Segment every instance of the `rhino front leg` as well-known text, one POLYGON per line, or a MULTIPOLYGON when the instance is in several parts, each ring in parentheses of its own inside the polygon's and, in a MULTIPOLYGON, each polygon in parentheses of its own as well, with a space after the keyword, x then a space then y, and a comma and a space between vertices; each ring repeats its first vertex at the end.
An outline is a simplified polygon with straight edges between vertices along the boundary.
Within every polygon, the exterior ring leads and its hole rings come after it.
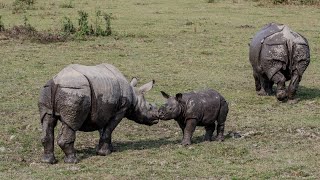
POLYGON ((110 130, 106 128, 102 128, 104 129, 99 130, 100 137, 98 146, 96 151, 97 155, 105 156, 112 153, 113 149, 113 147, 111 141, 111 136, 112 132, 110 132, 110 130))
POLYGON ((65 154, 64 162, 67 163, 77 163, 78 161, 77 157, 76 156, 76 152, 74 146, 75 139, 76 135, 76 132, 63 122, 62 121, 62 126, 59 135, 58 140, 58 144, 65 154))
POLYGON ((288 99, 290 100, 294 100, 294 98, 296 94, 296 92, 298 88, 299 84, 301 80, 301 76, 298 73, 296 69, 293 73, 293 75, 291 79, 290 83, 288 87, 288 99))
POLYGON ((57 162, 55 157, 54 154, 54 129, 57 123, 57 119, 48 114, 45 114, 42 119, 41 121, 42 127, 42 136, 41 141, 44 148, 44 151, 43 156, 41 161, 45 163, 48 163, 53 164, 57 162))
POLYGON ((99 144, 98 144, 96 152, 98 155, 105 156, 112 153, 113 149, 112 140, 112 133, 113 131, 120 122, 124 116, 124 114, 119 114, 113 119, 111 119, 109 124, 104 128, 100 130, 99 131, 100 135, 99 144))
POLYGON ((276 84, 277 84, 276 92, 276 96, 279 101, 283 101, 287 98, 287 94, 285 84, 286 79, 284 75, 282 73, 278 72, 272 77, 272 81, 276 84))
POLYGON ((182 134, 184 134, 184 130, 186 125, 185 123, 181 121, 177 121, 180 128, 181 128, 182 132, 182 134))
POLYGON ((184 130, 183 139, 181 143, 182 145, 186 146, 191 144, 191 139, 194 132, 196 128, 197 122, 197 120, 195 119, 189 119, 187 120, 186 121, 186 125, 184 130))

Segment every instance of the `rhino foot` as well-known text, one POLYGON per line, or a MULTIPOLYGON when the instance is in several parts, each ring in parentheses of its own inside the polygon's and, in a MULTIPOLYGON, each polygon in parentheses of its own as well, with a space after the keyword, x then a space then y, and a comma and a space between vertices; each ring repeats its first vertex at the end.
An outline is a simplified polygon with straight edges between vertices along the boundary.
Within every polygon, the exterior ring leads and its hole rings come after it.
POLYGON ((224 140, 224 136, 222 135, 221 137, 220 135, 215 139, 219 142, 225 141, 224 140))
POLYGON ((67 155, 69 156, 65 156, 64 161, 66 163, 74 163, 74 164, 79 162, 79 161, 75 155, 67 155))
POLYGON ((287 98, 287 94, 285 90, 278 90, 276 94, 276 98, 280 101, 285 101, 287 98))
POLYGON ((41 162, 46 163, 53 164, 57 163, 57 161, 53 154, 44 154, 42 158, 41 162))
POLYGON ((205 135, 204 137, 204 141, 214 141, 213 137, 211 136, 205 135))
POLYGON ((101 149, 96 152, 98 154, 96 155, 105 156, 111 154, 112 152, 110 149, 104 150, 101 149))
POLYGON ((97 155, 104 156, 111 154, 113 150, 113 145, 111 144, 104 144, 102 145, 98 145, 96 152, 97 155))
POLYGON ((191 141, 189 140, 183 140, 181 143, 181 145, 186 146, 191 145, 191 141))
POLYGON ((257 91, 257 94, 260 96, 268 96, 269 94, 263 89, 259 90, 261 91, 257 91))

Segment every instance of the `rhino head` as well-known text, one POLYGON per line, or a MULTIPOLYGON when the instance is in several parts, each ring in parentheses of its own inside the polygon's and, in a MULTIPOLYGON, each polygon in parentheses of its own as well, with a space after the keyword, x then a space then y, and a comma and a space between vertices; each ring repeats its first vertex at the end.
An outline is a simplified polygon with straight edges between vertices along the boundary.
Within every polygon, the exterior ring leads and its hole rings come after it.
POLYGON ((171 96, 166 93, 162 91, 161 92, 163 96, 163 97, 167 99, 167 101, 164 105, 159 108, 159 118, 162 120, 167 120, 174 119, 180 116, 182 109, 181 102, 182 104, 182 94, 180 93, 176 94, 176 96, 175 97, 171 96))
POLYGON ((155 81, 153 80, 150 82, 145 84, 140 87, 136 87, 137 83, 137 79, 133 78, 130 84, 134 90, 134 94, 135 98, 134 99, 133 106, 130 113, 127 116, 127 118, 136 122, 140 124, 150 125, 157 124, 158 122, 158 108, 154 105, 153 105, 146 101, 144 96, 146 92, 147 92, 152 89, 153 85, 155 81))

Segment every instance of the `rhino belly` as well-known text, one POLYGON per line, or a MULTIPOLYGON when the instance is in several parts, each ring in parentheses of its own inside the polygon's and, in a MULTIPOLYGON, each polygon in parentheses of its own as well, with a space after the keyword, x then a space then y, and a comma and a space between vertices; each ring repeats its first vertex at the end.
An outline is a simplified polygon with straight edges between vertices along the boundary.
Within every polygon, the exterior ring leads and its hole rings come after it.
POLYGON ((202 125, 206 125, 213 124, 216 120, 219 114, 220 108, 220 103, 221 97, 219 93, 211 89, 201 92, 199 92, 197 97, 196 98, 198 99, 197 103, 199 108, 198 109, 198 113, 201 113, 202 115, 202 119, 201 119, 199 124, 202 125))

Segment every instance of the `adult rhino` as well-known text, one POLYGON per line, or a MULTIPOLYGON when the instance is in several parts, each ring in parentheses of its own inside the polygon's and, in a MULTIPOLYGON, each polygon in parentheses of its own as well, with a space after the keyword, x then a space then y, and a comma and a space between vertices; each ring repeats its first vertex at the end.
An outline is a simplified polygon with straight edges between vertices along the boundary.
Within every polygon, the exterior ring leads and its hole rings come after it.
POLYGON ((272 87, 274 83, 277 84, 276 91, 276 96, 278 100, 283 101, 287 99, 293 100, 297 90, 303 74, 310 62, 310 52, 307 39, 298 33, 291 30, 288 26, 274 23, 270 23, 263 27, 253 38, 250 44, 249 55, 249 59, 253 69, 253 74, 255 81, 255 87, 258 95, 272 95, 272 87), (285 82, 291 80, 287 90, 286 88, 285 82))
POLYGON ((157 123, 158 115, 158 109, 147 102, 143 95, 153 87, 154 80, 138 88, 135 87, 138 79, 133 78, 130 84, 119 70, 112 65, 108 64, 102 64, 95 66, 88 66, 73 64, 66 67, 50 80, 46 84, 42 89, 38 105, 39 106, 40 116, 42 127, 42 143, 44 147, 44 152, 42 162, 51 163, 57 162, 54 155, 54 129, 59 119, 62 125, 58 138, 58 144, 65 154, 64 162, 69 163, 74 163, 78 162, 76 155, 74 146, 76 131, 92 131, 99 130, 100 138, 97 150, 97 155, 106 155, 111 153, 113 149, 111 141, 111 133, 124 117, 141 124, 151 125, 157 123))

